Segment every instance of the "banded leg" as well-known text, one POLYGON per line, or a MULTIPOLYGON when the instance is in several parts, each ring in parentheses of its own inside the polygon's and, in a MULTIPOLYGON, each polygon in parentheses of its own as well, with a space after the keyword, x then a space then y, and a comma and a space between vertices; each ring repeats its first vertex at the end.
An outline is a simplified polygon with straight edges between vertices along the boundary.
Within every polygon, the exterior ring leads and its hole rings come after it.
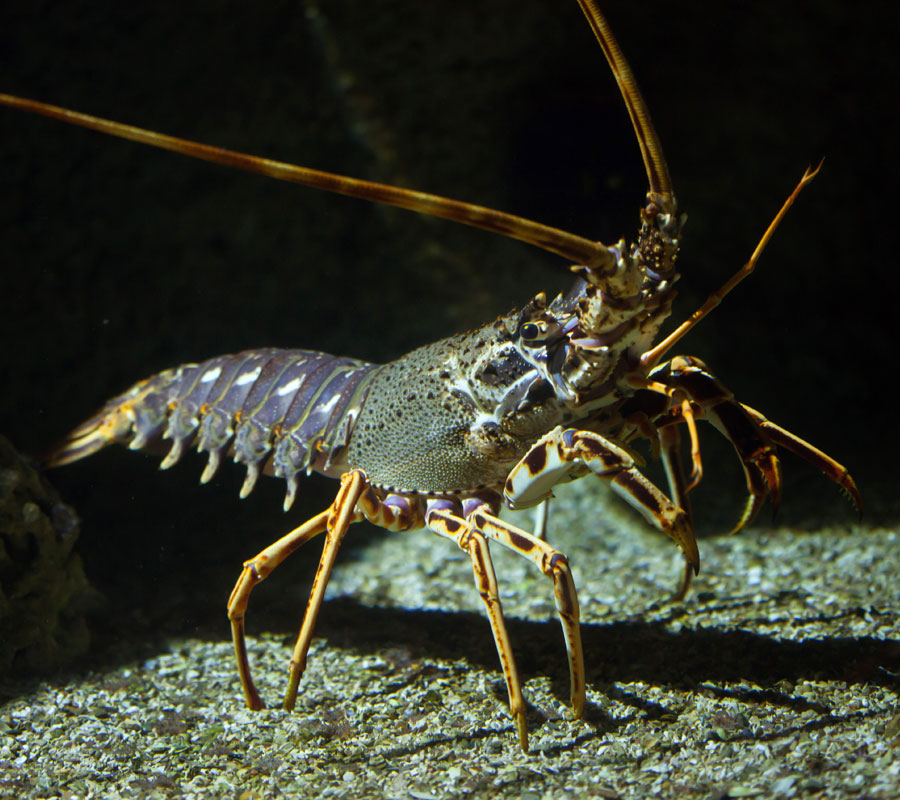
MULTIPOLYGON (((666 466, 666 472, 672 498, 682 509, 687 510, 679 501, 679 496, 686 501, 689 492, 693 490, 702 480, 703 470, 696 419, 690 400, 681 392, 676 390, 678 395, 681 395, 677 411, 680 420, 687 426, 689 437, 692 468, 689 482, 685 483, 682 476, 678 489, 672 485, 669 468, 666 466)), ((664 447, 662 457, 665 465, 667 458, 664 447)), ((680 434, 676 448, 680 452, 680 434)), ((679 460, 679 472, 681 472, 681 465, 679 460)))
POLYGON ((258 710, 264 707, 251 676, 245 638, 244 617, 248 604, 251 591, 256 584, 263 580, 293 552, 312 538, 325 530, 330 511, 325 510, 270 545, 253 558, 245 562, 241 573, 230 596, 227 606, 228 615, 231 623, 233 641, 240 679, 247 706, 251 709, 258 710))
MULTIPOLYGON (((781 446, 810 462, 847 493, 857 510, 861 509, 861 498, 846 468, 810 444, 766 419, 762 414, 738 402, 730 391, 708 371, 702 361, 693 357, 678 356, 654 371, 652 387, 659 384, 664 392, 677 391, 688 395, 698 418, 705 418, 731 442, 742 464, 749 496, 740 520, 731 533, 737 532, 754 518, 769 494, 775 512, 780 504, 782 482, 777 446, 781 446)), ((661 426, 681 421, 680 411, 672 408, 668 418, 662 421, 661 426)))
POLYGON ((806 441, 769 420, 753 408, 740 403, 744 409, 775 444, 786 449, 810 463, 841 488, 849 498, 858 513, 862 515, 862 499, 854 481, 845 467, 822 451, 806 441))
MULTIPOLYGON (((754 519, 762 506, 767 495, 771 497, 773 508, 777 510, 781 495, 781 478, 780 465, 775 446, 733 396, 731 392, 708 372, 703 362, 693 357, 677 356, 651 373, 652 382, 647 387, 675 400, 679 403, 655 422, 660 428, 686 421, 684 406, 689 406, 691 422, 695 418, 707 419, 732 444, 740 460, 748 492, 748 499, 740 518, 731 533, 737 532, 754 519), (685 396, 690 402, 684 403, 685 396)), ((694 457, 699 460, 699 449, 694 457)))
POLYGON ((424 524, 423 511, 415 501, 399 495, 390 495, 382 501, 373 489, 362 471, 356 470, 342 476, 340 490, 330 508, 317 515, 283 537, 246 562, 228 601, 228 614, 231 622, 234 647, 242 686, 248 707, 256 711, 264 707, 251 677, 245 642, 244 617, 252 588, 264 579, 294 551, 319 533, 328 532, 299 635, 292 654, 288 687, 284 703, 285 710, 291 710, 295 703, 298 685, 303 672, 315 622, 341 542, 350 524, 364 518, 388 530, 407 530, 424 524))
MULTIPOLYGON (((633 429, 634 434, 640 435, 648 441, 653 459, 662 461, 666 473, 670 499, 685 512, 691 525, 693 521, 689 493, 702 473, 699 444, 696 440, 696 425, 687 427, 691 438, 691 455, 694 469, 690 486, 686 481, 681 460, 681 436, 676 423, 681 421, 680 417, 673 418, 668 426, 660 424, 661 417, 672 414, 671 397, 664 387, 663 392, 640 389, 622 409, 624 419, 633 429)), ((686 559, 681 581, 673 596, 673 600, 680 601, 685 598, 690 587, 694 573, 690 560, 686 559)), ((686 397, 680 408, 682 414, 686 405, 690 408, 686 397)))
MULTIPOLYGON (((667 478, 670 497, 684 512, 692 526, 692 511, 689 496, 689 492, 694 484, 693 478, 690 487, 686 483, 680 455, 680 432, 676 426, 667 426, 659 429, 657 433, 661 458, 667 478)), ((673 598, 677 602, 684 600, 690 588, 694 572, 690 561, 686 558, 681 582, 673 598)), ((699 458, 699 449, 696 450, 696 458, 694 458, 694 444, 692 439, 692 456, 695 466, 699 458)))
POLYGON ((527 725, 525 717, 525 704, 513 652, 503 616, 496 578, 485 534, 475 526, 461 517, 443 509, 432 509, 427 514, 426 523, 432 531, 455 542, 471 559, 476 588, 484 603, 493 634, 508 690, 510 710, 517 730, 519 741, 523 751, 527 752, 527 725))
POLYGON ((570 699, 575 718, 582 717, 585 701, 585 674, 583 652, 579 623, 580 611, 576 589, 566 556, 537 537, 480 509, 470 514, 468 518, 471 524, 490 538, 534 563, 544 575, 553 580, 555 601, 563 632, 569 662, 570 682, 570 699))
POLYGON ((542 437, 510 472, 503 492, 511 508, 530 506, 549 496, 556 484, 570 479, 575 465, 583 465, 600 477, 610 481, 613 490, 677 543, 696 573, 699 569, 699 553, 695 537, 688 515, 636 469, 632 456, 626 450, 594 432, 559 427, 542 437))
POLYGON ((731 442, 740 459, 749 493, 749 497, 743 513, 732 533, 738 532, 756 517, 767 495, 770 499, 773 517, 780 506, 782 491, 781 467, 775 446, 733 398, 718 403, 705 412, 710 422, 731 442))
POLYGON ((327 515, 326 538, 300 630, 290 661, 288 686, 283 703, 284 709, 289 711, 294 708, 299 683, 306 666, 306 659, 318 613, 321 607, 326 587, 332 571, 340 545, 350 525, 362 517, 355 505, 369 484, 365 474, 357 469, 342 475, 340 489, 327 515))

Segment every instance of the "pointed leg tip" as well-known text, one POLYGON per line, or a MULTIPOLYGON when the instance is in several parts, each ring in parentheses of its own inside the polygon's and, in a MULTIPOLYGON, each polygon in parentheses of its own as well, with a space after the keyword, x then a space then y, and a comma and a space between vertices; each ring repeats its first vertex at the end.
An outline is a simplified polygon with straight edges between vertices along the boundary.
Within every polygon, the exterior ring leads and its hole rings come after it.
POLYGON ((294 710, 295 705, 298 692, 299 676, 296 683, 292 680, 289 684, 283 700, 282 707, 284 711, 290 712, 294 710))
POLYGON ((527 724, 524 713, 515 717, 515 723, 517 730, 519 743, 523 753, 528 753, 528 739, 527 724))
POLYGON ((246 693, 246 704, 248 709, 252 711, 259 711, 265 709, 265 704, 255 689, 256 688, 251 688, 251 690, 246 693))
POLYGON ((695 573, 699 571, 700 557, 699 548, 694 531, 689 518, 683 510, 679 510, 679 514, 674 525, 667 532, 680 548, 687 562, 694 567, 695 573))
POLYGON ((695 540, 693 540, 691 548, 684 548, 684 554, 687 562, 695 575, 699 574, 700 566, 700 559, 699 548, 695 540))
POLYGON ((571 699, 572 710, 574 719, 581 719, 583 715, 585 703, 585 696, 583 693, 579 696, 573 696, 571 699))
POLYGON ((863 515, 863 508, 862 497, 853 479, 847 473, 845 481, 841 483, 841 487, 856 510, 859 521, 862 521, 863 515))

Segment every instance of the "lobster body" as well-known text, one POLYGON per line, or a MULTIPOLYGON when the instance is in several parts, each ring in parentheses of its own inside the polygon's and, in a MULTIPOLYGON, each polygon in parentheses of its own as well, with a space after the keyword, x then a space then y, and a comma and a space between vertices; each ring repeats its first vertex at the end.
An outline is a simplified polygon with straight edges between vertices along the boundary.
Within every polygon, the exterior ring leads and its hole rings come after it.
POLYGON ((775 228, 815 171, 807 171, 768 228, 747 263, 671 334, 657 342, 661 325, 671 312, 684 215, 679 211, 659 142, 629 67, 594 0, 578 0, 619 85, 640 146, 649 185, 635 242, 607 245, 513 215, 449 199, 263 159, 176 138, 1 93, 1 103, 170 150, 335 192, 439 216, 522 240, 574 262, 572 289, 550 301, 540 292, 522 308, 476 330, 427 345, 383 366, 306 350, 256 349, 165 370, 114 398, 47 454, 47 466, 67 464, 115 442, 152 450, 169 443, 161 468, 173 466, 192 445, 209 456, 200 481, 209 482, 226 454, 248 468, 240 496, 249 494, 263 471, 286 479, 285 510, 293 503, 300 475, 316 471, 342 481, 333 503, 246 562, 227 604, 238 668, 247 705, 263 707, 251 677, 244 632, 244 617, 252 588, 309 538, 325 533, 323 551, 292 657, 285 707, 293 708, 319 608, 342 540, 350 525, 365 518, 391 531, 427 527, 466 551, 491 625, 506 680, 511 710, 523 750, 527 745, 525 707, 488 546, 490 540, 528 559, 553 582, 555 602, 567 646, 573 712, 580 717, 586 697, 577 594, 566 556, 536 535, 498 519, 499 506, 526 507, 550 498, 554 485, 590 474, 599 477, 680 547, 687 562, 681 595, 700 565, 688 496, 703 472, 695 422, 705 419, 733 444, 745 477, 749 498, 736 529, 753 519, 767 496, 776 507, 782 491, 778 447, 802 456, 844 489, 859 509, 860 497, 846 469, 821 451, 742 404, 694 357, 665 355, 752 270, 775 228), (667 469, 668 494, 642 475, 630 444, 640 437, 667 469), (689 432, 692 469, 685 477, 680 452, 680 430, 689 432))
MULTIPOLYGON (((622 423, 613 409, 639 385, 648 371, 640 365, 639 354, 654 337, 671 304, 670 281, 662 281, 665 303, 634 302, 630 309, 608 309, 597 288, 579 277, 566 297, 559 296, 548 306, 542 293, 524 307, 475 330, 425 345, 384 366, 313 351, 261 348, 171 368, 140 382, 112 400, 47 454, 44 462, 50 467, 70 463, 115 442, 156 452, 167 439, 172 444, 160 467, 167 470, 192 446, 210 456, 200 481, 209 482, 227 453, 248 469, 240 496, 248 496, 261 472, 286 479, 288 486, 284 507, 287 511, 294 501, 299 476, 314 471, 336 478, 353 469, 364 470, 370 485, 386 493, 467 497, 486 490, 500 494, 511 470, 542 436, 559 426, 595 420, 606 433, 618 433, 622 423)), ((659 294, 660 281, 648 278, 637 247, 633 257, 621 258, 621 268, 640 276, 638 294, 659 294)))

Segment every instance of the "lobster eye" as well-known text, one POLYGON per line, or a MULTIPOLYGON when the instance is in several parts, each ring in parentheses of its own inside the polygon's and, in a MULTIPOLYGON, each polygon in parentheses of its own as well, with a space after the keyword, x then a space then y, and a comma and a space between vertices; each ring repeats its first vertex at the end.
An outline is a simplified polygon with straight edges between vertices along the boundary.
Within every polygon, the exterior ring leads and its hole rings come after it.
POLYGON ((536 339, 540 334, 540 327, 535 323, 525 323, 521 328, 521 335, 523 339, 528 340, 536 339))

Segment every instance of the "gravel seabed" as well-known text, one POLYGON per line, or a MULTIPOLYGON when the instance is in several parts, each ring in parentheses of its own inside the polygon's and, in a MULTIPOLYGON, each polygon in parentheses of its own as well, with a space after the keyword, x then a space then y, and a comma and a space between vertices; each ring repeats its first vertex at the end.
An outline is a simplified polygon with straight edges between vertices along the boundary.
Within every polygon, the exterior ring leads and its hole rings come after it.
MULTIPOLYGON (((465 555, 425 532, 380 537, 341 561, 333 577, 294 713, 275 708, 256 713, 243 709, 226 624, 220 637, 170 640, 149 658, 109 658, 109 666, 24 688, 3 686, 10 700, 0 707, 0 798, 414 798, 493 797, 535 800, 560 797, 639 798, 647 797, 896 798, 900 793, 900 583, 897 579, 899 533, 855 525, 811 532, 761 527, 701 541, 703 568, 686 602, 671 602, 681 565, 672 547, 599 492, 595 483, 583 481, 565 488, 552 510, 551 540, 569 554, 581 598, 589 699, 584 719, 574 721, 568 708, 566 662, 549 583, 522 559, 497 551, 494 562, 529 705, 530 753, 520 752, 506 707, 505 688, 465 555)), ((274 705, 283 691, 294 631, 257 632, 250 606, 251 660, 261 693, 274 705)))

